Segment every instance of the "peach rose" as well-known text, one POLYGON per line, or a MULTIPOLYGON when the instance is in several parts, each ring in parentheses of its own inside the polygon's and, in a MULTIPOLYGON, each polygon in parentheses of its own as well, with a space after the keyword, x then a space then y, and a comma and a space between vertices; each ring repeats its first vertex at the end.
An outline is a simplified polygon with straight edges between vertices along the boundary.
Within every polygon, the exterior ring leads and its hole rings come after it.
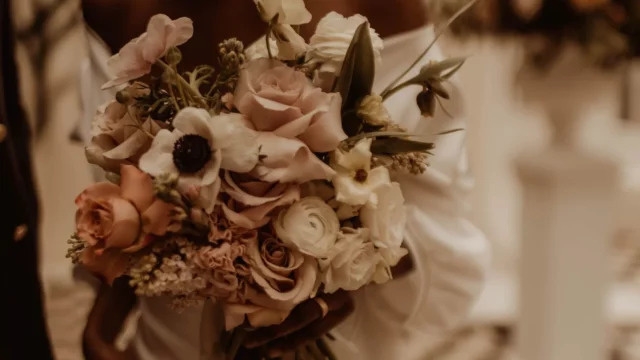
POLYGON ((298 184, 270 183, 254 179, 246 175, 235 174, 225 171, 222 185, 222 192, 226 195, 222 197, 221 207, 226 218, 232 223, 240 227, 247 229, 256 229, 265 225, 269 222, 274 211, 284 206, 292 204, 300 198, 300 190, 298 184))
POLYGON ((248 120, 254 129, 262 133, 258 140, 262 147, 261 154, 265 155, 262 164, 258 165, 256 171, 261 179, 272 182, 287 182, 291 181, 302 182, 315 179, 329 179, 333 174, 332 170, 313 154, 335 150, 341 141, 347 138, 342 128, 341 111, 342 98, 338 93, 325 93, 313 86, 311 82, 303 73, 296 71, 279 61, 265 58, 250 61, 242 71, 234 96, 234 103, 238 109, 248 120))
POLYGON ((82 256, 83 262, 88 268, 105 277, 110 282, 124 271, 122 259, 129 253, 133 253, 147 246, 152 240, 154 235, 161 236, 166 234, 173 221, 171 214, 175 206, 155 198, 151 177, 130 165, 122 165, 121 170, 121 186, 106 182, 94 184, 85 190, 76 198, 75 202, 78 207, 76 214, 76 229, 78 237, 87 243, 89 247, 82 256))

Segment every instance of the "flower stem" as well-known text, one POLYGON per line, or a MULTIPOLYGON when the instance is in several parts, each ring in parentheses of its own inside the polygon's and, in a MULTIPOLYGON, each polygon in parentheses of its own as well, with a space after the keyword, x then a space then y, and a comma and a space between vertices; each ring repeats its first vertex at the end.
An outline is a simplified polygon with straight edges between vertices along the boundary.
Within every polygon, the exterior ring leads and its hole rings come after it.
POLYGON ((456 20, 469 9, 480 0, 471 0, 451 17, 439 31, 436 35, 434 39, 430 44, 420 55, 414 62, 410 67, 409 67, 398 77, 388 86, 387 86, 381 94, 384 99, 388 97, 387 93, 388 93, 394 88, 396 84, 404 78, 423 58, 431 49, 435 45, 436 41, 440 38, 455 20, 456 20))
POLYGON ((159 60, 155 63, 163 69, 172 71, 174 73, 177 80, 187 91, 192 97, 195 102, 203 108, 207 108, 206 102, 197 94, 195 90, 191 88, 190 84, 179 74, 170 66, 161 60, 159 60))
POLYGON ((169 85, 168 88, 168 92, 169 90, 170 97, 173 103, 176 108, 176 111, 178 111, 182 108, 179 105, 179 103, 176 98, 172 85, 169 85))
POLYGON ((273 59, 273 57, 270 45, 270 38, 272 30, 272 25, 273 24, 269 23, 265 37, 266 45, 266 47, 269 59, 273 59))

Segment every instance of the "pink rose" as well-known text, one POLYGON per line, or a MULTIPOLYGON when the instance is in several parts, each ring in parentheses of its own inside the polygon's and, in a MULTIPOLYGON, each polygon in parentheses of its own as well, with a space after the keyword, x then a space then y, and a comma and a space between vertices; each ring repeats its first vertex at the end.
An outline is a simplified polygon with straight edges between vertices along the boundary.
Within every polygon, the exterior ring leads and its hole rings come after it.
MULTIPOLYGON (((105 264, 112 262, 119 265, 124 264, 120 258, 126 253, 133 253, 147 246, 152 240, 154 235, 161 236, 165 234, 173 221, 171 214, 175 206, 155 198, 151 177, 130 165, 123 165, 121 169, 121 186, 106 182, 94 184, 85 190, 76 198, 75 202, 78 207, 76 214, 76 227, 77 235, 89 245, 87 251, 94 252, 83 255, 83 263, 90 269, 100 269, 96 272, 111 281, 122 273, 105 264), (109 270, 105 271, 105 265, 109 270)), ((124 268, 118 267, 123 272, 124 268)))
POLYGON ((316 260, 286 246, 272 234, 262 233, 248 244, 246 258, 251 270, 251 275, 255 283, 252 287, 246 289, 243 303, 225 304, 225 314, 226 328, 231 329, 241 324, 246 316, 253 327, 264 327, 279 324, 286 319, 295 306, 311 297, 315 287, 318 268, 316 260))
POLYGON ((264 133, 257 141, 263 145, 261 154, 266 155, 262 163, 258 165, 256 172, 260 178, 272 182, 286 182, 290 181, 303 182, 314 179, 327 179, 333 175, 333 171, 312 153, 331 152, 336 149, 341 141, 347 138, 342 128, 341 111, 341 96, 336 93, 325 93, 313 86, 311 82, 303 73, 296 71, 279 61, 270 59, 257 59, 248 63, 242 71, 234 96, 234 102, 239 111, 246 117, 255 130, 264 133))
POLYGON ((150 72, 153 64, 157 62, 171 47, 175 47, 183 44, 189 40, 193 35, 193 25, 191 19, 184 17, 174 20, 163 14, 153 15, 147 26, 147 31, 137 38, 133 39, 121 49, 119 53, 113 56, 107 63, 115 78, 103 85, 103 89, 123 84, 131 80, 144 76, 150 72))
POLYGON ((240 227, 247 229, 256 229, 265 225, 269 222, 274 211, 284 206, 291 204, 300 199, 300 190, 298 184, 269 183, 251 178, 246 175, 234 174, 228 171, 225 171, 222 186, 223 195, 221 205, 224 216, 232 223, 240 227))

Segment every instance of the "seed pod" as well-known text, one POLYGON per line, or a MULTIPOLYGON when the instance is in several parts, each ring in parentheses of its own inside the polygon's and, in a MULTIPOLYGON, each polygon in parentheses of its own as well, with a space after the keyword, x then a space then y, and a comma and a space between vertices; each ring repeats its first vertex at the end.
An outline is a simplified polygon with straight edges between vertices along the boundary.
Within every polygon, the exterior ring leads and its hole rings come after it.
POLYGON ((171 47, 168 51, 166 56, 166 60, 169 65, 176 65, 182 61, 182 54, 180 50, 176 47, 171 47))
POLYGON ((435 113, 437 101, 436 100, 435 93, 425 88, 418 95, 416 100, 419 108, 423 116, 428 117, 433 117, 435 113))

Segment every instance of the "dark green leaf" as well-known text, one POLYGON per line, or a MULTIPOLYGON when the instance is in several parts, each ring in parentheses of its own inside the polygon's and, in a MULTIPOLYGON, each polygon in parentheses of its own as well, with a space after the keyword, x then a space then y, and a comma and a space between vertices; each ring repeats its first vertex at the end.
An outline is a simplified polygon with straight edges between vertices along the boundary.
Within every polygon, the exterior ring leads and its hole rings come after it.
MULTIPOLYGON (((342 105, 343 113, 348 113, 354 111, 359 101, 364 97, 371 94, 375 73, 375 57, 369 29, 369 25, 366 21, 358 27, 355 33, 346 55, 341 72, 336 82, 334 91, 340 92, 343 101, 342 105)), ((361 121, 357 116, 347 116, 343 118, 343 127, 346 133, 351 136, 357 134, 352 131, 359 130, 362 126, 361 121)))
POLYGON ((380 155, 393 155, 411 152, 428 151, 434 149, 435 145, 432 143, 420 142, 395 137, 393 138, 380 138, 376 139, 372 142, 371 149, 372 153, 380 155))

